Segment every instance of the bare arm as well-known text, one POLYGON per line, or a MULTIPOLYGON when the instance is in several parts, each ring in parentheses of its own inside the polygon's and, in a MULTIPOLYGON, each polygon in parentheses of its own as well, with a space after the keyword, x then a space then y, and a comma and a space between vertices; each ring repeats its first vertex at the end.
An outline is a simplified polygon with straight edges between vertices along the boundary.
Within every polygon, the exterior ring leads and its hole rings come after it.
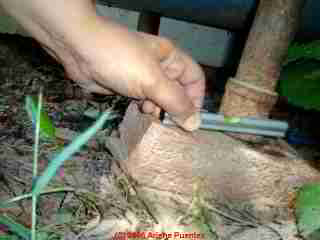
POLYGON ((143 102, 142 107, 144 112, 155 115, 159 113, 160 108, 168 112, 177 123, 188 130, 193 130, 199 127, 198 112, 202 104, 204 92, 204 76, 200 66, 168 40, 163 38, 146 34, 129 32, 126 28, 106 18, 96 15, 95 2, 90 0, 24 0, 0 0, 2 7, 22 25, 30 34, 42 44, 44 48, 62 64, 69 76, 81 86, 89 91, 107 94, 114 93, 139 99, 143 102))

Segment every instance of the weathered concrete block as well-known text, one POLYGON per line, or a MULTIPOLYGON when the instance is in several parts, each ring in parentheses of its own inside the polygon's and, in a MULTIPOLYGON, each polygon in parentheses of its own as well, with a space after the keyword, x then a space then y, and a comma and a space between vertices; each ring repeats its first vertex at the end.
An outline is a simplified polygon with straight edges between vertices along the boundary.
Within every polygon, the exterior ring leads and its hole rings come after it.
MULTIPOLYGON (((320 180, 320 173, 309 165, 306 160, 274 156, 261 152, 219 132, 196 131, 190 133, 177 128, 164 126, 159 121, 140 113, 136 104, 132 103, 129 107, 120 128, 120 134, 122 141, 128 148, 128 159, 121 160, 121 164, 132 177, 142 186, 173 193, 192 195, 196 183, 200 178, 205 190, 210 197, 223 201, 238 203, 246 203, 252 205, 259 212, 269 214, 272 209, 282 209, 285 213, 289 212, 288 205, 296 189, 303 184, 320 180)), ((280 211, 272 211, 273 216, 280 211)))

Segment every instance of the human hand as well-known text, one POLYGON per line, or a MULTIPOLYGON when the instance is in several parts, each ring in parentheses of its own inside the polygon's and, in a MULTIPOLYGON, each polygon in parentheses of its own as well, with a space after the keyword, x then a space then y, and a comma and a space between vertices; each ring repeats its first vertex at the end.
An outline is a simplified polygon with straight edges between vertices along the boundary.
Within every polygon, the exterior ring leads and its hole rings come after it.
POLYGON ((70 77, 81 86, 91 92, 106 94, 115 93, 141 100, 143 112, 158 116, 161 108, 165 110, 177 124, 187 130, 193 130, 199 127, 200 123, 199 112, 203 101, 204 91, 204 75, 200 67, 189 57, 168 40, 160 37, 142 33, 132 32, 108 19, 96 15, 93 1, 81 0, 55 1, 55 8, 49 7, 49 4, 43 4, 44 0, 30 0, 34 6, 27 5, 24 9, 28 10, 16 15, 21 24, 43 45, 45 49, 61 63, 70 77))

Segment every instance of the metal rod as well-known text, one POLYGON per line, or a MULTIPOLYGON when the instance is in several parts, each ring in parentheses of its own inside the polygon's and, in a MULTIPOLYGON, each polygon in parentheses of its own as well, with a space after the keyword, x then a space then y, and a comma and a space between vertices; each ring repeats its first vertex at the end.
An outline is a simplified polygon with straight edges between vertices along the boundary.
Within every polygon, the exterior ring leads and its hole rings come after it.
POLYGON ((218 123, 226 125, 233 125, 236 123, 237 125, 246 127, 247 126, 258 128, 270 129, 279 130, 284 131, 282 130, 287 130, 288 126, 286 122, 275 120, 251 118, 248 117, 244 118, 226 118, 222 115, 221 114, 201 113, 202 121, 204 121, 211 124, 214 123, 218 123))
MULTIPOLYGON (((199 129, 210 130, 226 131, 231 132, 242 133, 258 135, 278 137, 284 137, 289 127, 287 122, 275 120, 269 120, 250 118, 225 118, 222 114, 206 113, 201 113, 201 119, 202 121, 199 129)), ((166 114, 162 124, 169 125, 177 125, 172 121, 171 121, 168 114, 166 114)))

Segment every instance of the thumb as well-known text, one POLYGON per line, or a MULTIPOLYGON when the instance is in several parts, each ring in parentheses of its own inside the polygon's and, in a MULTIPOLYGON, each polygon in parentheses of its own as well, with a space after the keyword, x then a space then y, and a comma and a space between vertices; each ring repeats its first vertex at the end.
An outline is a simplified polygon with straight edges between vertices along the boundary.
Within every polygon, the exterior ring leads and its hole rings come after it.
POLYGON ((184 129, 188 131, 192 131, 198 129, 201 123, 200 114, 190 99, 186 94, 183 87, 176 81, 169 80, 161 70, 160 66, 155 75, 153 75, 157 78, 153 81, 156 84, 146 87, 145 92, 145 96, 151 101, 155 103, 167 112, 172 120, 177 124, 184 129))
MULTIPOLYGON (((158 67, 155 67, 153 75, 154 81, 149 81, 154 84, 146 88, 145 96, 152 102, 166 111, 174 122, 186 130, 191 131, 198 129, 201 123, 200 114, 197 108, 193 104, 191 100, 187 95, 185 90, 179 82, 174 79, 178 76, 171 76, 169 72, 165 73, 164 68, 160 66, 161 61, 163 63, 169 60, 169 56, 173 56, 176 49, 173 43, 168 39, 143 33, 139 33, 142 38, 144 39, 146 44, 152 51, 160 62, 158 67)), ((179 70, 175 69, 175 73, 184 72, 179 65, 179 70)))

